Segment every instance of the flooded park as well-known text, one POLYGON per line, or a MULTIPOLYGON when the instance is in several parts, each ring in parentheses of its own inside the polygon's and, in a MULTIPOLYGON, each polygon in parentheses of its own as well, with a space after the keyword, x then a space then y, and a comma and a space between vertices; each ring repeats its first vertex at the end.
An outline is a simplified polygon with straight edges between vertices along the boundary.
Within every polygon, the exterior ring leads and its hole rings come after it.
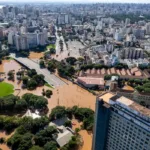
MULTIPOLYGON (((64 80, 67 84, 60 86, 56 88, 52 88, 45 86, 39 87, 34 90, 30 91, 26 89, 22 89, 21 87, 21 83, 18 84, 16 79, 14 82, 10 81, 7 80, 7 74, 10 70, 14 70, 15 72, 15 73, 20 70, 22 66, 19 64, 14 60, 3 60, 2 64, 0 66, 0 72, 4 72, 6 74, 2 75, 6 77, 4 81, 9 83, 13 85, 15 89, 20 89, 19 92, 15 90, 14 89, 14 93, 12 94, 16 95, 21 96, 26 93, 32 93, 36 95, 42 95, 42 90, 44 89, 46 90, 50 88, 53 92, 53 95, 48 100, 48 106, 49 110, 48 114, 51 112, 52 108, 53 108, 59 105, 62 106, 68 107, 72 107, 75 105, 82 107, 91 108, 89 109, 95 110, 95 104, 96 98, 95 96, 84 89, 73 83, 69 81, 64 80)), ((86 130, 82 130, 78 133, 82 136, 83 140, 83 145, 80 150, 90 150, 92 143, 92 134, 87 132, 86 130)), ((6 139, 10 137, 12 135, 7 135, 3 132, 0 132, 0 137, 4 137, 6 139)), ((7 144, 2 144, 0 147, 1 148, 4 150, 9 150, 9 148, 5 145, 7 144)), ((80 125, 77 121, 75 127, 81 126, 80 125)))

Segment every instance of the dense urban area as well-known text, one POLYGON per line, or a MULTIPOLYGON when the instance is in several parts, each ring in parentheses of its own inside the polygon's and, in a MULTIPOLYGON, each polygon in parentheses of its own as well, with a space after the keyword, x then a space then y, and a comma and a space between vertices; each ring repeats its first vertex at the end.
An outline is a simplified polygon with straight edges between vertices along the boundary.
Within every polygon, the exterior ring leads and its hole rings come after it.
POLYGON ((0 150, 150 150, 150 8, 150 4, 141 4, 97 3, 93 4, 61 3, 23 3, 1 3, 0 8, 0 150))

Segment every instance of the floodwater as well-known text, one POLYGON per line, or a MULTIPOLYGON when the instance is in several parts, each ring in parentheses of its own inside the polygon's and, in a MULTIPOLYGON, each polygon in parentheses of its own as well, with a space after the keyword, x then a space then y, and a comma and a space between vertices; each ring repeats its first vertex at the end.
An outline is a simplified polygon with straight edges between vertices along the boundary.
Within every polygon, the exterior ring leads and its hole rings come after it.
POLYGON ((48 106, 50 110, 58 105, 62 106, 71 107, 75 106, 76 105, 80 107, 92 108, 90 109, 95 110, 95 106, 96 98, 95 96, 84 89, 69 81, 67 81, 68 85, 64 85, 54 89, 53 91, 53 95, 52 96, 49 100, 49 102, 48 106))
MULTIPOLYGON (((86 131, 86 130, 83 130, 79 131, 79 134, 82 138, 83 143, 82 147, 79 148, 79 150, 91 150, 92 146, 92 140, 93 134, 86 131)), ((72 127, 74 131, 76 129, 74 128, 79 128, 80 130, 82 123, 81 122, 77 122, 79 121, 75 119, 72 119, 73 127, 72 127)))
MULTIPOLYGON (((52 97, 48 99, 48 103, 49 113, 51 112, 52 108, 53 108, 59 105, 62 106, 68 107, 72 107, 76 105, 80 107, 92 108, 90 109, 94 110, 95 110, 95 108, 96 96, 88 92, 88 91, 69 81, 64 80, 67 84, 53 89, 46 86, 40 87, 39 86, 36 90, 30 91, 21 89, 21 84, 17 84, 17 80, 14 81, 16 82, 7 81, 9 80, 5 79, 5 82, 11 83, 14 85, 15 89, 20 89, 22 90, 16 91, 15 90, 15 95, 21 96, 26 93, 32 93, 38 95, 42 95, 42 89, 44 88, 45 90, 50 89, 54 92, 53 93, 52 97)), ((16 61, 12 60, 4 60, 2 65, 0 65, 0 72, 6 72, 6 75, 9 70, 15 70, 16 73, 21 67, 16 61)), ((82 150, 91 150, 92 142, 92 134, 88 133, 86 130, 82 130, 78 133, 82 136, 83 140, 83 146, 79 149, 82 150)), ((0 145, 0 149, 1 148, 4 150, 11 150, 4 144, 2 145, 0 145)), ((82 123, 79 123, 75 120, 72 121, 75 122, 73 121, 77 122, 74 124, 77 124, 73 127, 74 129, 78 127, 79 128, 81 124, 82 123)), ((0 137, 5 137, 8 135, 4 135, 6 134, 0 132, 0 137)))
POLYGON ((44 52, 30 52, 29 58, 32 59, 39 59, 44 56, 44 52))
MULTIPOLYGON (((90 108, 93 110, 95 110, 95 106, 96 98, 93 94, 89 93, 88 91, 69 81, 65 80, 65 81, 67 84, 56 88, 54 89, 50 89, 53 91, 53 95, 52 96, 48 101, 49 101, 48 106, 50 110, 58 105, 62 106, 71 107, 75 105, 79 106, 80 107, 85 107, 90 108)), ((7 77, 8 70, 15 70, 15 74, 21 67, 22 66, 15 61, 13 60, 4 60, 2 64, 1 66, 0 64, 0 72, 5 72, 7 77)), ((35 90, 31 91, 25 90, 27 89, 23 90, 21 88, 21 82, 20 84, 16 83, 19 81, 15 80, 14 82, 6 80, 5 78, 5 82, 8 82, 14 85, 15 89, 21 89, 18 93, 18 91, 15 91, 16 94, 19 94, 19 96, 21 96, 26 93, 32 93, 38 95, 42 95, 42 89, 44 88, 45 90, 49 89, 49 87, 43 86, 44 87, 39 87, 35 90)))
MULTIPOLYGON (((1 138, 5 138, 5 140, 6 140, 11 137, 14 132, 13 132, 10 134, 9 135, 7 134, 3 131, 0 132, 0 136, 1 138)), ((0 144, 0 148, 3 150, 10 150, 10 148, 5 144, 0 144)))
POLYGON ((15 61, 13 60, 3 60, 1 65, 0 66, 0 72, 4 72, 7 73, 11 70, 13 70, 18 71, 21 67, 22 66, 15 61))

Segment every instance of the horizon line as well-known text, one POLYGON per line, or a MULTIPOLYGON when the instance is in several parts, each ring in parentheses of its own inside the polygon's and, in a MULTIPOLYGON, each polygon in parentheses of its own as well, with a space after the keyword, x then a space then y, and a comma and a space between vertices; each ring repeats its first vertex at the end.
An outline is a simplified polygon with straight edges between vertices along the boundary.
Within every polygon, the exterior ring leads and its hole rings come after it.
POLYGON ((90 2, 92 1, 82 2, 76 1, 76 0, 71 2, 67 1, 50 1, 46 0, 44 1, 40 0, 42 1, 38 0, 37 1, 35 0, 27 0, 21 1, 11 0, 7 0, 9 1, 2 0, 1 2, 0 0, 0 4, 3 3, 3 4, 12 3, 38 3, 36 4, 45 3, 55 3, 53 4, 57 3, 56 4, 60 3, 63 4, 61 3, 68 4, 150 4, 150 2, 129 2, 131 3, 127 2, 90 2))

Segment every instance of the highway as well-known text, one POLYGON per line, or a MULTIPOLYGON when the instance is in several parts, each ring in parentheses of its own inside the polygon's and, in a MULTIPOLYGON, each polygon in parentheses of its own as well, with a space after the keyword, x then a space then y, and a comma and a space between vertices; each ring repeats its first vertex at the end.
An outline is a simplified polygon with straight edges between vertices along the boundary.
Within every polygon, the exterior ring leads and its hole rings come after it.
POLYGON ((33 61, 28 58, 20 57, 16 57, 15 54, 13 54, 9 55, 17 61, 25 66, 30 69, 34 69, 36 70, 38 74, 43 74, 45 77, 45 79, 44 79, 46 82, 54 87, 56 87, 66 84, 66 83, 59 78, 53 74, 52 74, 46 69, 41 69, 37 63, 33 61))

